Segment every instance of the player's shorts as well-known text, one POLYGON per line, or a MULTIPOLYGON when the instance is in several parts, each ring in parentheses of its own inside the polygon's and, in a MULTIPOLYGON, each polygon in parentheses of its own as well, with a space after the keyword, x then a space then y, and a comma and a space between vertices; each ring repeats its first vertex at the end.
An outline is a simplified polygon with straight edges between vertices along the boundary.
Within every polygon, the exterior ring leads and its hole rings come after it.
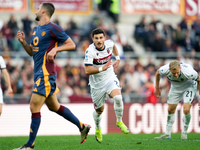
POLYGON ((91 88, 91 90, 90 90, 93 103, 94 103, 94 108, 97 109, 99 108, 105 103, 107 94, 109 94, 113 91, 111 90, 117 89, 121 89, 119 85, 119 80, 116 78, 112 79, 114 80, 109 81, 107 85, 103 88, 97 89, 91 88))
POLYGON ((197 90, 197 82, 194 82, 196 83, 187 88, 183 90, 179 90, 175 89, 172 87, 169 92, 168 99, 167 103, 170 104, 178 104, 182 99, 184 103, 187 103, 192 104, 193 100, 197 90))
POLYGON ((59 90, 56 85, 56 81, 57 75, 50 75, 48 76, 39 76, 35 78, 37 79, 34 79, 35 83, 34 82, 32 93, 34 93, 42 95, 46 97, 51 96, 49 95, 53 95, 59 92, 59 90))
POLYGON ((0 104, 3 104, 3 93, 1 87, 0 90, 0 104))

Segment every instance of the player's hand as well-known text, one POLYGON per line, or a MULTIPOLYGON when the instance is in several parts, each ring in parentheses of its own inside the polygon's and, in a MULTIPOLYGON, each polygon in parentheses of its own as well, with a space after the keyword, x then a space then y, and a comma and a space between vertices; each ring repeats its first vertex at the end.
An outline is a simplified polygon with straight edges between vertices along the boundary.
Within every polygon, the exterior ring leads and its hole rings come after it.
POLYGON ((113 65, 114 68, 117 68, 119 66, 120 60, 116 60, 113 65))
POLYGON ((160 97, 161 93, 160 89, 158 88, 159 89, 155 88, 154 94, 158 99, 160 97))
POLYGON ((9 87, 5 92, 6 95, 8 95, 12 96, 13 95, 13 91, 11 87, 9 87))
POLYGON ((111 60, 107 62, 102 68, 103 72, 104 71, 111 67, 112 63, 111 65, 111 60))
POLYGON ((52 49, 52 50, 47 53, 47 61, 49 61, 54 62, 54 58, 55 58, 57 52, 55 48, 52 49))
POLYGON ((23 44, 25 40, 25 36, 24 32, 23 32, 19 30, 17 34, 17 37, 19 41, 23 44))

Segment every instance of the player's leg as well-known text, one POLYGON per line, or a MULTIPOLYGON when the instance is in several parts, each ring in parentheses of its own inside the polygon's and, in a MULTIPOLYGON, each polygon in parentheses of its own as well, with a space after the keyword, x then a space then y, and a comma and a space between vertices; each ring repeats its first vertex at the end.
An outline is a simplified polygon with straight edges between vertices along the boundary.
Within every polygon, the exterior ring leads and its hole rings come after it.
POLYGON ((183 112, 184 112, 182 120, 183 121, 183 125, 182 130, 181 139, 187 139, 187 132, 191 118, 190 110, 191 106, 192 105, 188 103, 184 103, 183 106, 183 112))
POLYGON ((118 84, 115 84, 119 82, 113 82, 113 84, 108 88, 109 95, 109 96, 113 98, 114 102, 114 109, 117 121, 116 125, 122 130, 122 132, 126 134, 129 133, 129 129, 127 127, 123 122, 122 120, 123 112, 123 102, 121 92, 121 90, 118 84), (110 91, 111 89, 111 92, 109 92, 110 91))
POLYGON ((56 95, 52 95, 48 97, 45 102, 47 106, 51 111, 55 112, 69 121, 74 124, 79 128, 79 130, 81 133, 82 135, 81 142, 82 144, 87 137, 87 135, 90 129, 90 125, 85 125, 81 122, 79 120, 68 108, 64 106, 59 104, 57 99, 56 95))
POLYGON ((104 105, 103 105, 99 108, 94 110, 93 114, 93 118, 95 123, 95 129, 96 129, 95 133, 95 137, 98 142, 101 143, 103 139, 102 137, 101 130, 101 125, 102 113, 104 110, 104 105))
POLYGON ((34 147, 35 142, 34 144, 34 142, 37 135, 38 130, 40 125, 41 119, 41 117, 40 110, 45 100, 45 97, 41 95, 33 93, 32 94, 30 102, 30 109, 32 114, 31 121, 30 129, 29 138, 28 142, 23 146, 17 149, 13 149, 15 150, 26 149, 33 149, 34 147))
POLYGON ((92 102, 93 100, 95 110, 93 112, 93 117, 95 124, 95 137, 98 142, 101 143, 103 139, 102 137, 101 130, 101 124, 102 114, 104 110, 104 104, 106 99, 106 95, 105 88, 99 89, 95 89, 91 88, 91 92, 92 102))
POLYGON ((183 125, 182 130, 181 139, 187 139, 187 132, 191 118, 191 116, 190 111, 191 107, 195 94, 197 90, 197 86, 195 83, 194 85, 190 85, 192 86, 190 87, 184 92, 183 101, 184 101, 183 108, 183 119, 182 117, 183 125))

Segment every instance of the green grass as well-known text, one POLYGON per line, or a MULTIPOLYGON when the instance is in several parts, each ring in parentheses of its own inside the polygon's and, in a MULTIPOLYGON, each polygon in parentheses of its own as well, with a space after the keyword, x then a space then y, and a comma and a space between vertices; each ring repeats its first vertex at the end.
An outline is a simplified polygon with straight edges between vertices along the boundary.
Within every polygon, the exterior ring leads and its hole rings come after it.
MULTIPOLYGON (((180 133, 176 134, 172 134, 172 139, 159 140, 155 140, 154 137, 161 135, 159 134, 136 134, 138 135, 130 134, 111 134, 103 135, 103 142, 100 144, 96 141, 94 135, 89 135, 85 143, 81 144, 79 143, 80 137, 81 136, 38 136, 36 139, 35 150, 134 150, 189 150, 195 150, 199 149, 200 145, 200 135, 196 133, 189 133, 188 136, 188 140, 181 140, 180 137, 180 133)), ((0 137, 0 150, 11 150, 18 147, 22 146, 28 139, 28 137, 0 137)))

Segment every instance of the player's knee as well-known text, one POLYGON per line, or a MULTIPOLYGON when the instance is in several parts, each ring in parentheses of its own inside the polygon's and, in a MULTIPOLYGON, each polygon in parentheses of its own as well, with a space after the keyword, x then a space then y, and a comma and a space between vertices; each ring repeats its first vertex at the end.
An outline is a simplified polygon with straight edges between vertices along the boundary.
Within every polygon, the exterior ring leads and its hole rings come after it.
POLYGON ((190 113, 190 109, 185 108, 183 111, 185 115, 188 115, 190 113))
POLYGON ((97 114, 99 114, 99 115, 103 113, 103 110, 96 110, 97 114))
POLYGON ((168 109, 168 114, 174 114, 175 113, 175 109, 169 108, 168 109))
POLYGON ((122 104, 123 103, 122 99, 122 95, 117 95, 113 97, 115 103, 118 104, 122 104))

